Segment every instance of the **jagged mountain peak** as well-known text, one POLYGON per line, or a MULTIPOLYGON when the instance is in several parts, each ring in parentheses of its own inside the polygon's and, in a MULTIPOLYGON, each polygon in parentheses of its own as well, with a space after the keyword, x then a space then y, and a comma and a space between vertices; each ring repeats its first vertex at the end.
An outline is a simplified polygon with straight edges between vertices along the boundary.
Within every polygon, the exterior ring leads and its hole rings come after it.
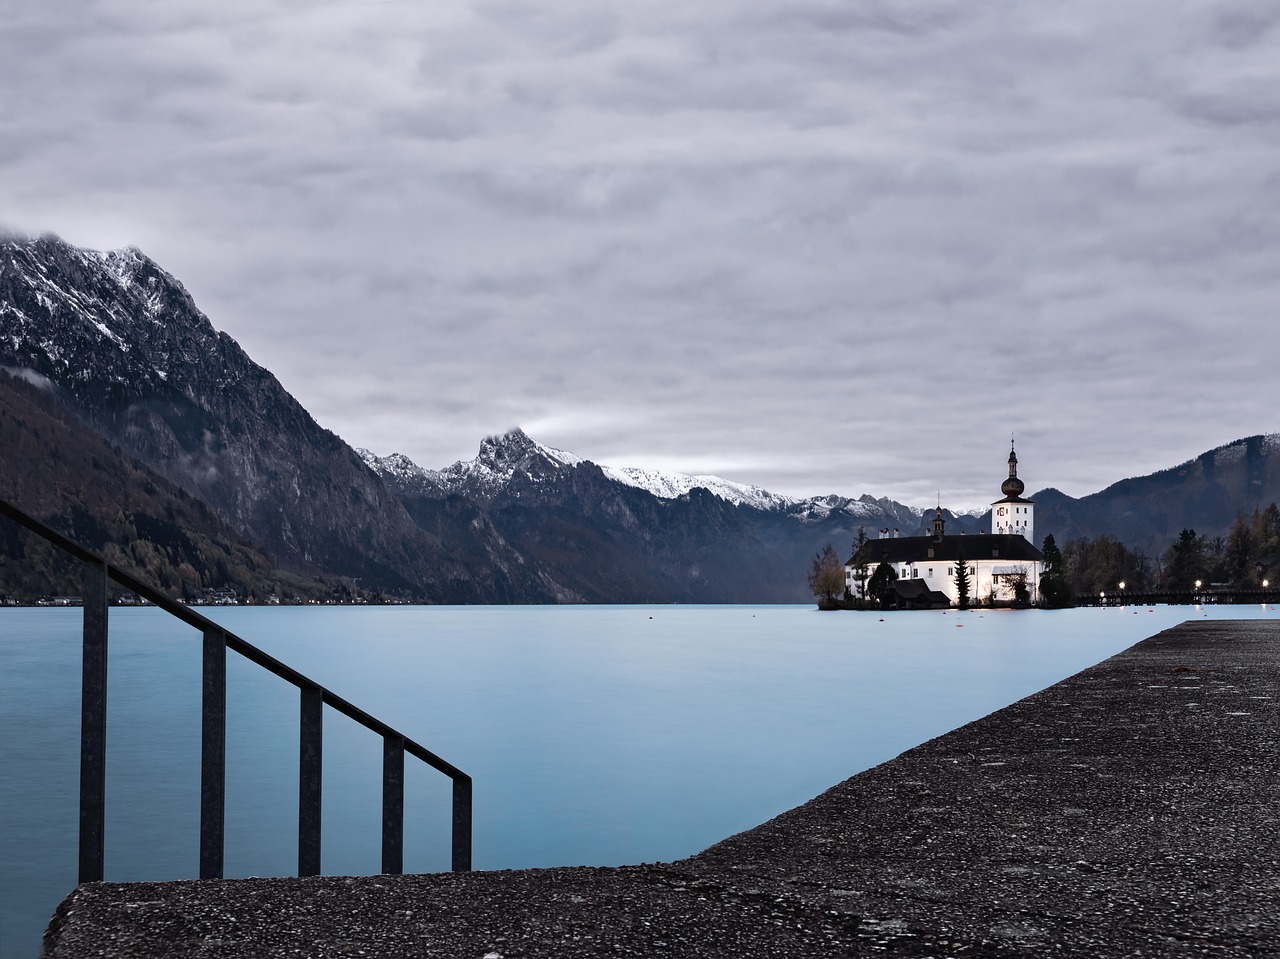
POLYGON ((356 452, 365 463, 377 471, 391 471, 408 475, 431 472, 419 466, 404 454, 396 452, 384 457, 380 457, 365 448, 357 448, 356 452))
POLYGON ((181 348, 179 340, 211 342, 220 338, 182 284, 134 246, 104 252, 74 247, 52 233, 33 240, 16 235, 0 236, 0 328, 13 340, 26 342, 33 352, 33 366, 48 376, 42 365, 64 366, 71 356, 92 356, 96 364, 113 362, 124 369, 117 370, 118 382, 142 385, 167 375, 163 362, 152 368, 137 367, 123 357, 137 340, 154 359, 181 348), (180 314, 181 325, 169 321, 180 314))
POLYGON ((365 448, 357 448, 355 452, 365 465, 394 488, 404 492, 422 492, 428 490, 444 492, 439 472, 421 467, 404 454, 396 452, 384 457, 380 457, 365 448))
POLYGON ((529 472, 577 465, 582 461, 580 457, 540 444, 533 440, 519 427, 515 427, 503 434, 487 436, 480 444, 478 455, 474 463, 497 474, 509 475, 518 470, 529 472))

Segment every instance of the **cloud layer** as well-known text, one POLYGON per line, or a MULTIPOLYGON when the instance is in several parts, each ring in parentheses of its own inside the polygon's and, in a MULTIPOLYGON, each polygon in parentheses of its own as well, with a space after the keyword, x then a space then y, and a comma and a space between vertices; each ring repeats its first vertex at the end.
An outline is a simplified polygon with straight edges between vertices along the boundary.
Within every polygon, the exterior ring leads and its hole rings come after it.
POLYGON ((21 3, 0 38, 0 222, 99 248, 134 243, 185 282, 204 310, 331 428, 353 443, 436 467, 472 454, 480 436, 520 424, 536 439, 606 463, 713 472, 783 492, 887 495, 915 504, 979 505, 996 497, 1010 434, 1016 436, 1029 489, 1052 485, 1078 496, 1250 433, 1277 431, 1274 380, 1280 227, 1280 8, 1269 2, 1073 3, 829 0, 616 3, 234 0, 205 9, 151 0, 21 3))

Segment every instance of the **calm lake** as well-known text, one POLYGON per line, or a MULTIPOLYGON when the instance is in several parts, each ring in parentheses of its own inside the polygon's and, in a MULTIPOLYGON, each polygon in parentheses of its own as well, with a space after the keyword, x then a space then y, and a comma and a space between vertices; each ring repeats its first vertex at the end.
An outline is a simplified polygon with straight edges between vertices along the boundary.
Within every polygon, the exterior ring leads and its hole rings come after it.
MULTIPOLYGON (((650 862, 682 858, 798 804, 857 772, 1034 692, 1187 618, 1272 618, 1269 607, 1153 607, 1011 612, 823 613, 801 606, 625 607, 394 607, 210 608, 205 614, 407 734, 475 777, 474 864, 480 869, 650 862)), ((76 882, 80 609, 2 609, 0 613, 0 957, 34 957, 51 911, 76 882)), ((192 878, 197 873, 200 634, 154 609, 111 610, 106 878, 110 881, 192 878)), ((227 876, 290 875, 296 868, 298 696, 294 688, 233 655, 229 658, 227 876)), ((377 873, 380 861, 381 740, 330 709, 325 711, 324 873, 377 873)), ((410 758, 406 760, 406 872, 448 869, 449 780, 410 758)))

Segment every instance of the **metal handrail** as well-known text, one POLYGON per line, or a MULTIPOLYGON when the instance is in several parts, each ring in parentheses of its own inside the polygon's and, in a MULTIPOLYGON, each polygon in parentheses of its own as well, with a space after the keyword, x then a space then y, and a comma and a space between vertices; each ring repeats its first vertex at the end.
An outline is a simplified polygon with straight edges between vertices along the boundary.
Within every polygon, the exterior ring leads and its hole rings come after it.
POLYGON ((229 649, 300 689, 300 722, 298 875, 320 874, 323 707, 327 705, 383 737, 382 873, 399 875, 403 870, 404 760, 405 752, 450 777, 453 783, 451 868, 457 872, 471 869, 472 778, 426 748, 228 630, 145 583, 0 498, 0 513, 85 564, 80 797, 79 882, 103 880, 104 852, 108 581, 113 581, 203 633, 200 849, 200 879, 223 878, 225 801, 226 654, 229 649))

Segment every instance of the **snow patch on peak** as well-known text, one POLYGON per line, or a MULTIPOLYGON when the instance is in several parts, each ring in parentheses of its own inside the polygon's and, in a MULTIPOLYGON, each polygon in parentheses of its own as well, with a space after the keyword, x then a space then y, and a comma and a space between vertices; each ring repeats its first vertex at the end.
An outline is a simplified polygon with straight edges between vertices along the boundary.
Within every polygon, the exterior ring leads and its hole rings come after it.
POLYGON ((132 281, 133 275, 139 266, 149 261, 139 248, 131 245, 117 250, 101 251, 84 249, 79 251, 86 258, 96 261, 127 285, 132 281))
POLYGON ((673 499, 687 495, 693 488, 702 488, 735 505, 747 505, 766 510, 783 508, 790 502, 787 498, 751 485, 738 483, 713 475, 691 475, 634 467, 617 467, 601 466, 603 472, 610 478, 622 484, 642 489, 662 499, 673 499))
MULTIPOLYGON (((517 427, 504 434, 487 437, 481 442, 477 458, 470 463, 498 475, 510 476, 518 469, 539 465, 554 465, 575 466, 583 462, 582 458, 570 453, 539 444, 517 427)), ((465 464, 459 463, 455 467, 465 464)))
POLYGON ((91 323, 96 329, 123 351, 128 351, 130 347, 122 338, 115 333, 104 323, 100 321, 95 320, 91 323))
POLYGON ((401 481, 428 480, 437 476, 436 472, 420 467, 405 455, 396 452, 382 458, 364 448, 354 450, 366 466, 381 476, 392 478, 401 481))

